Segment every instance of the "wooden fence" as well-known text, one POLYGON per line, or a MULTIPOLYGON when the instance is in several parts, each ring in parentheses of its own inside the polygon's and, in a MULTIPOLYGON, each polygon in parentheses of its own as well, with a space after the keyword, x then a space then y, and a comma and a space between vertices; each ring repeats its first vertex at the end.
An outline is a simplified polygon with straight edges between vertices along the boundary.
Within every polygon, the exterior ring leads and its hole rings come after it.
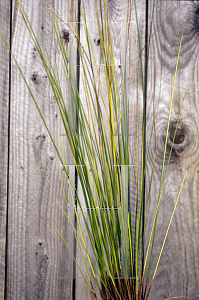
MULTIPOLYGON (((76 269, 75 295, 73 289, 73 259, 66 246, 53 226, 54 223, 73 249, 73 232, 72 227, 57 204, 56 198, 68 212, 60 179, 60 163, 48 134, 17 67, 4 44, 0 38, 0 162, 1 166, 0 185, 0 299, 29 300, 36 299, 69 300, 92 299, 85 287, 81 273, 76 269)), ((153 24, 151 34, 162 24, 151 39, 150 52, 147 81, 146 110, 146 128, 147 132, 146 147, 149 143, 151 126, 153 121, 154 104, 157 98, 157 109, 155 121, 156 140, 153 136, 149 154, 145 187, 145 204, 147 200, 155 145, 156 155, 154 173, 149 204, 146 238, 148 242, 158 197, 167 125, 178 53, 182 31, 184 32, 172 104, 170 133, 166 155, 168 161, 172 135, 182 103, 182 108, 177 135, 170 161, 159 207, 154 252, 151 269, 153 273, 181 184, 186 169, 186 177, 153 284, 149 299, 162 300, 171 297, 185 296, 192 300, 199 299, 199 156, 199 128, 198 73, 199 5, 196 1, 156 0, 153 24), (193 78, 192 86, 188 88, 193 78)), ((21 15, 17 0, 1 0, 0 5, 0 30, 13 52, 33 92, 58 148, 61 152, 58 133, 58 127, 63 134, 63 126, 56 102, 42 64, 21 15)), ((54 39, 54 34, 43 4, 52 12, 53 4, 62 24, 61 20, 69 20, 69 10, 73 12, 73 0, 31 1, 21 1, 37 35, 39 36, 36 18, 40 27, 52 61, 58 55, 54 39)), ((134 162, 137 156, 137 134, 141 135, 141 120, 137 133, 136 122, 137 108, 136 83, 136 72, 139 49, 135 16, 135 10, 133 5, 132 14, 130 57, 129 65, 131 72, 131 78, 129 92, 129 133, 133 136, 130 140, 134 162)), ((124 28, 129 0, 107 0, 107 5, 114 48, 115 61, 119 65, 123 58, 124 28)), ((141 43, 142 48, 150 36, 150 24, 153 4, 153 0, 138 0, 137 6, 141 43)), ((89 31, 99 65, 101 53, 95 10, 98 0, 85 0, 85 7, 89 31)), ((61 65, 58 65, 66 103, 71 110, 67 84, 61 71, 61 65)), ((84 26, 80 22, 80 35, 82 45, 86 45, 84 26)), ((80 94, 84 102, 84 90, 80 68, 80 94)), ((135 183, 133 178, 131 186, 132 204, 135 198, 135 183)), ((139 120, 142 118, 142 94, 139 98, 139 120)), ((69 147, 63 137, 65 153, 70 160, 69 147)), ((84 269, 78 250, 77 259, 80 265, 84 269)), ((75 180, 74 170, 71 166, 71 180, 75 180)), ((139 69, 139 89, 143 86, 139 69)), ((85 228, 83 232, 86 242, 89 243, 85 228)), ((67 191, 68 182, 66 177, 63 184, 67 191)), ((105 76, 102 71, 102 82, 105 87, 105 76)), ((76 47, 74 42, 74 58, 76 63, 76 47)), ((138 148, 139 158, 141 151, 140 138, 138 148)), ((144 64, 146 54, 144 49, 142 56, 144 64)), ((70 212, 74 218, 71 199, 70 212)), ((120 67, 116 75, 120 77, 120 67)))

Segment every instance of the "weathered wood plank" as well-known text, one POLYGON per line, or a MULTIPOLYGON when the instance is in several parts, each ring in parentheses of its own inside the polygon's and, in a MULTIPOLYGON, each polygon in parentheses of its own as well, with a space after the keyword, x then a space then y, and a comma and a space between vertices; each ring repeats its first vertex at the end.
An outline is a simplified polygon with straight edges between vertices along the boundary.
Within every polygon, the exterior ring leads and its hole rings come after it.
MULTIPOLYGON (((67 212, 68 209, 64 197, 60 179, 60 163, 52 143, 32 99, 16 66, 12 60, 11 110, 10 174, 9 197, 8 243, 7 288, 7 299, 71 299, 71 283, 70 276, 72 268, 72 259, 68 252, 67 248, 52 224, 55 224, 69 244, 72 238, 68 221, 56 202, 56 198, 67 212)), ((22 18, 18 5, 18 1, 13 1, 13 52, 27 80, 61 154, 58 132, 58 126, 63 134, 64 129, 54 96, 38 53, 34 47, 32 40, 22 18)), ((54 54, 59 61, 52 26, 44 8, 39 1, 33 2, 21 1, 41 45, 42 42, 36 21, 37 17, 51 61, 54 67, 54 54)), ((69 12, 68 1, 56 1, 55 8, 58 16, 65 20, 69 20, 69 12)), ((68 106, 68 86, 64 74, 61 70, 61 63, 57 62, 64 99, 68 106)), ((68 179, 62 174, 66 194, 68 187, 68 179)), ((43 4, 52 12, 52 2, 44 1, 43 4)), ((65 154, 68 154, 67 145, 64 141, 63 145, 65 154)), ((46 52, 42 45, 43 53, 46 52)), ((70 6, 72 1, 69 1, 70 6)))
MULTIPOLYGON (((139 47, 137 33, 135 11, 133 6, 132 13, 131 33, 130 58, 130 72, 129 105, 129 136, 130 134, 129 140, 132 157, 130 155, 130 163, 137 163, 137 134, 139 135, 139 139, 138 154, 139 158, 138 167, 138 181, 140 184, 141 166, 141 143, 142 121, 142 91, 139 95, 139 128, 137 133, 137 96, 136 98, 137 75, 137 62, 139 54, 139 47)), ((121 73, 119 65, 124 65, 125 25, 128 6, 128 1, 108 1, 107 4, 109 19, 109 24, 112 37, 114 55, 118 84, 121 84, 121 73)), ((92 1, 85 1, 85 7, 86 15, 89 32, 98 64, 103 63, 100 59, 101 53, 98 30, 96 15, 95 5, 99 5, 99 1, 95 3, 92 1)), ((138 16, 142 48, 145 45, 145 1, 138 1, 137 6, 138 16)), ((77 272, 76 293, 76 299, 91 299, 91 297, 86 289, 83 285, 84 280, 80 272, 77 272)), ((132 222, 134 219, 136 193, 135 195, 136 187, 135 178, 137 174, 135 166, 131 170, 131 184, 130 188, 132 211, 132 222)), ((104 93, 106 105, 108 106, 107 85, 104 70, 104 66, 100 66, 100 78, 104 93)), ((94 262, 95 262, 94 256, 87 233, 86 228, 83 226, 83 235, 85 239, 85 243, 94 262)), ((87 106, 84 92, 83 77, 82 75, 80 84, 81 88, 80 89, 82 100, 85 104, 84 106, 86 111, 87 106)), ((77 249, 77 254, 78 262, 80 265, 86 278, 87 276, 78 248, 77 249)), ((81 38, 81 42, 87 51, 85 34, 82 25, 81 38)), ((94 281, 91 274, 91 269, 89 268, 90 273, 88 274, 91 276, 93 285, 98 298, 101 300, 97 286, 94 281)), ((107 132, 110 132, 106 118, 104 106, 102 104, 101 106, 107 132)), ((78 188, 78 192, 82 200, 82 207, 86 206, 83 200, 83 195, 79 184, 78 188)), ((89 267, 88 259, 86 257, 86 253, 82 246, 81 248, 84 259, 89 267)), ((140 66, 139 69, 139 91, 141 88, 141 77, 140 66)), ((84 224, 84 222, 80 212, 79 211, 80 224, 84 224)), ((95 74, 97 74, 96 70, 99 66, 94 66, 93 69, 95 74)), ((140 185, 138 191, 138 199, 140 196, 140 185)), ((117 128, 115 124, 115 131, 118 135, 117 128)), ((144 51, 142 58, 144 63, 144 51)), ((100 104, 102 100, 100 96, 100 104)), ((99 283, 98 276, 97 276, 98 284, 99 283)), ((86 215, 86 210, 83 211, 86 215)))
MULTIPOLYGON (((0 153, 1 161, 0 166, 1 170, 0 177, 0 205, 1 209, 0 226, 0 298, 3 299, 4 298, 5 278, 5 257, 6 235, 6 224, 7 202, 7 177, 8 167, 7 169, 8 161, 8 138, 9 98, 9 52, 4 43, 0 37, 0 74, 1 78, 0 83, 0 105, 1 109, 0 120, 0 153)), ((2 1, 0 4, 0 30, 4 38, 9 45, 10 42, 10 3, 7 1, 2 1)))
MULTIPOLYGON (((164 143, 165 139, 176 65, 182 32, 184 31, 172 104, 170 123, 170 134, 167 145, 166 154, 165 171, 171 146, 172 128, 175 128, 182 101, 195 73, 195 77, 193 83, 185 97, 178 126, 179 130, 173 149, 160 202, 151 271, 154 272, 158 257, 170 219, 186 169, 187 173, 180 197, 175 212, 153 284, 149 299, 163 299, 174 296, 185 296, 195 300, 199 298, 199 248, 198 239, 199 235, 198 216, 198 112, 198 56, 198 3, 189 1, 156 1, 156 6, 152 33, 171 11, 176 8, 155 35, 152 39, 149 64, 147 108, 147 145, 153 120, 153 102, 158 101, 155 121, 156 143, 156 155, 154 175, 149 203, 148 220, 145 239, 149 239, 152 222, 158 197, 164 151, 164 143)), ((154 134, 149 157, 149 162, 147 170, 147 183, 146 190, 148 191, 155 144, 154 134)), ((151 17, 153 1, 149 1, 149 15, 151 17)))

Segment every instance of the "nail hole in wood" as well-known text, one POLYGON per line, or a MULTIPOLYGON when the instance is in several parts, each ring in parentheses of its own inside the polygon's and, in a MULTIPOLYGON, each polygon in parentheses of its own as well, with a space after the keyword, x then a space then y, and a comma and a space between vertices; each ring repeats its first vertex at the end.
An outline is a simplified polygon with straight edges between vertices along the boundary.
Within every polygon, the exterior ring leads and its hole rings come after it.
POLYGON ((32 77, 31 75, 31 79, 35 84, 39 84, 40 82, 40 77, 37 72, 33 72, 32 77))
POLYGON ((98 40, 94 39, 95 44, 98 46, 100 46, 100 39, 96 39, 98 40))

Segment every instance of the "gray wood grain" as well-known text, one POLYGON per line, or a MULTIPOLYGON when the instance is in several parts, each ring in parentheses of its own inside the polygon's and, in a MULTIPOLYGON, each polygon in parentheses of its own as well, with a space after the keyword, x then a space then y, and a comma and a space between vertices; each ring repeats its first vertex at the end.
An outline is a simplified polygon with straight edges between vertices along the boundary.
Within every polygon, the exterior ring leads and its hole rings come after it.
MULTIPOLYGON (((7 202, 7 191, 8 153, 8 124, 9 95, 9 52, 4 43, 0 37, 0 74, 1 78, 0 83, 0 105, 1 109, 0 118, 0 154, 1 160, 0 165, 1 169, 0 176, 0 204, 1 208, 0 227, 0 298, 3 299, 4 298, 5 278, 5 257, 6 235, 6 224, 7 202)), ((9 45, 10 42, 10 4, 7 0, 0 3, 0 30, 4 38, 9 45)))
MULTIPOLYGON (((8 234, 9 238, 8 242, 7 289, 7 299, 71 299, 71 291, 72 281, 70 277, 72 270, 72 258, 53 224, 60 230, 67 243, 72 244, 72 232, 67 219, 57 204, 56 198, 67 213, 68 209, 65 201, 60 179, 61 172, 67 198, 68 196, 68 179, 62 171, 59 160, 49 136, 22 78, 13 60, 12 62, 11 101, 11 116, 10 125, 11 129, 10 158, 8 234)), ((56 101, 39 56, 23 20, 18 5, 18 1, 13 1, 13 52, 28 82, 61 155, 61 150, 58 133, 58 126, 61 134, 65 132, 56 101)), ((21 1, 41 45, 42 42, 36 21, 37 18, 51 60, 54 67, 54 56, 56 56, 62 90, 66 104, 69 108, 68 87, 59 59, 51 23, 45 10, 39 1, 28 2, 21 1)), ((69 17, 69 5, 72 1, 56 1, 55 9, 58 16, 67 21, 69 17)), ((66 141, 66 137, 62 137, 65 155, 69 153, 66 141)), ((43 4, 52 12, 52 3, 44 0, 43 4)), ((45 53, 44 47, 42 46, 43 53, 45 53)))
MULTIPOLYGON (((149 237, 158 197, 159 186, 161 175, 165 139, 176 65, 182 32, 184 31, 172 104, 170 124, 170 129, 175 128, 182 101, 195 73, 195 77, 193 83, 185 97, 183 104, 178 128, 182 135, 182 141, 176 139, 168 168, 159 208, 151 272, 153 274, 168 225, 178 195, 185 171, 187 169, 186 177, 171 225, 150 294, 149 299, 164 299, 170 297, 185 296, 195 300, 199 298, 199 248, 198 239, 199 235, 198 210, 198 97, 198 21, 198 3, 186 1, 156 1, 153 28, 153 32, 175 6, 176 8, 153 37, 150 53, 148 80, 147 115, 147 144, 149 140, 150 132, 153 120, 153 101, 158 101, 155 121, 156 135, 156 156, 154 174, 149 204, 148 219, 146 231, 146 241, 149 237)), ((146 190, 148 191, 155 145, 154 134, 149 157, 149 162, 147 170, 147 183, 146 190)), ((171 145, 171 136, 168 141, 164 171, 165 171, 171 145)), ((149 1, 149 16, 151 16, 153 1, 149 1)))
MULTIPOLYGON (((131 33, 130 64, 130 77, 129 100, 129 136, 130 134, 129 140, 132 156, 129 163, 137 163, 137 133, 139 136, 138 155, 139 159, 138 164, 138 200, 140 196, 141 155, 142 110, 142 93, 139 94, 139 128, 137 132, 137 109, 136 86, 137 82, 136 78, 137 62, 139 54, 139 49, 136 25, 135 11, 133 6, 132 13, 131 33)), ((118 83, 120 86, 121 80, 121 73, 119 65, 124 65, 124 55, 125 33, 126 17, 128 5, 128 1, 111 1, 107 3, 109 19, 109 24, 112 37, 114 57, 118 83)), ((99 37, 95 8, 95 4, 99 5, 99 1, 85 1, 85 8, 87 20, 87 24, 96 57, 97 65, 101 63, 100 59, 101 51, 99 41, 98 43, 99 37)), ((145 1, 138 1, 137 6, 138 16, 141 40, 141 45, 145 45, 145 1)), ((84 281, 80 272, 77 273, 76 294, 76 299, 91 299, 89 293, 83 285, 84 281)), ((131 170, 131 184, 130 188, 132 211, 132 221, 134 220, 135 208, 135 198, 136 200, 135 188, 136 184, 135 179, 137 175, 137 170, 134 166, 131 170)), ((83 227, 83 234, 87 248, 91 257, 95 261, 94 256, 87 233, 81 213, 79 213, 80 223, 83 227)), ((107 85, 103 66, 101 66, 100 77, 105 97, 106 104, 108 107, 107 85)), ((81 78, 80 87, 81 97, 86 111, 87 111, 86 98, 85 100, 83 81, 83 75, 81 78)), ((87 276, 78 247, 77 252, 78 261, 86 279, 87 276)), ((106 131, 109 137, 109 128, 106 118, 104 106, 102 104, 102 114, 104 117, 106 131)), ((81 37, 81 41, 87 51, 85 34, 82 25, 81 37)), ((98 299, 101 299, 97 285, 91 277, 95 292, 96 292, 98 299)), ((82 190, 78 187, 78 192, 82 200, 82 207, 86 207, 83 198, 82 190)), ((81 247, 84 259, 88 267, 89 265, 88 259, 86 257, 86 251, 81 247)), ((141 73, 139 67, 139 89, 141 86, 141 73)), ((94 66, 93 69, 95 74, 97 74, 96 69, 100 66, 94 66)), ((115 133, 118 134, 117 129, 115 124, 115 133)), ((100 284, 99 276, 97 276, 98 283, 100 284)), ((89 268, 89 275, 91 275, 91 268, 89 268)), ((144 63, 144 51, 142 57, 144 63)), ((100 103, 102 103, 102 99, 100 97, 100 103)), ((84 210, 85 216, 86 214, 86 210, 84 210)), ((97 268, 97 263, 94 264, 97 268)), ((129 66, 128 61, 127 64, 129 66)))

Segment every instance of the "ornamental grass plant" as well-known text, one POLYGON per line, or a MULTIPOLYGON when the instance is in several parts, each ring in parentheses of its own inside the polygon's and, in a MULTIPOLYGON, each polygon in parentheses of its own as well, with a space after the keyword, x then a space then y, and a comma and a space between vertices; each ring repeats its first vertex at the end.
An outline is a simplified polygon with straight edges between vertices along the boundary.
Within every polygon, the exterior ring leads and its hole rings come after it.
MULTIPOLYGON (((139 57, 137 57, 137 83, 138 81, 138 69, 141 68, 142 76, 142 88, 141 92, 143 100, 142 129, 142 135, 136 137, 137 149, 140 140, 142 144, 141 162, 137 150, 136 166, 141 165, 141 178, 136 173, 136 202, 132 203, 128 190, 128 185, 131 179, 128 166, 130 163, 128 117, 128 88, 127 83, 128 73, 127 58, 122 66, 122 93, 120 98, 113 52, 113 42, 110 31, 106 4, 106 0, 100 0, 96 15, 101 48, 104 67, 96 68, 96 73, 90 65, 96 65, 96 60, 89 33, 83 0, 81 8, 81 15, 87 42, 87 54, 84 50, 79 38, 78 26, 76 32, 70 27, 70 38, 75 37, 83 74, 84 91, 78 91, 75 72, 76 66, 70 63, 73 59, 73 50, 70 43, 67 52, 63 39, 56 11, 51 12, 47 11, 56 37, 59 56, 68 85, 74 114, 71 116, 65 104, 59 77, 59 72, 55 60, 55 69, 52 65, 40 30, 41 39, 48 59, 45 58, 40 45, 22 5, 19 0, 22 15, 43 64, 56 99, 70 149, 82 188, 86 207, 100 209, 87 210, 87 218, 84 210, 80 210, 76 215, 79 232, 75 227, 70 214, 70 223, 73 228, 79 250, 81 244, 85 250, 89 261, 89 266, 85 264, 84 257, 82 257, 87 275, 86 279, 75 257, 73 257, 85 281, 85 285, 93 299, 99 299, 90 278, 88 267, 92 269, 91 273, 98 287, 101 299, 137 300, 148 299, 171 223, 186 175, 186 170, 182 183, 168 226, 159 256, 154 258, 157 262, 151 283, 149 277, 154 244, 156 223, 160 201, 175 138, 181 111, 180 109, 169 157, 165 167, 165 158, 175 82, 183 34, 180 42, 169 112, 159 191, 157 198, 157 205, 148 245, 145 245, 145 229, 150 192, 153 181, 153 175, 156 153, 156 147, 154 151, 153 163, 151 169, 149 190, 147 191, 148 199, 144 209, 144 181, 152 137, 155 133, 155 120, 157 101, 156 103, 153 116, 154 120, 150 133, 149 145, 145 145, 146 131, 146 122, 145 99, 147 84, 146 78, 150 45, 150 41, 153 36, 152 31, 152 26, 155 4, 154 0, 150 28, 149 38, 147 45, 141 46, 136 1, 132 2, 130 9, 127 14, 125 49, 127 49, 130 25, 132 18, 137 21, 137 36, 139 40, 139 57), (85 225, 97 264, 97 268, 92 260, 82 232, 85 225), (89 122, 81 101, 83 92, 85 92, 90 118, 89 122), (100 73, 103 68, 106 79, 106 95, 100 79, 100 73), (148 53, 144 71, 141 53, 148 46, 148 53), (122 106, 121 115, 121 128, 118 114, 120 101, 122 106), (78 215, 81 213, 85 224, 80 224, 78 215), (105 211, 99 208, 119 208, 105 211), (132 208, 135 212, 135 218, 132 222, 132 208), (141 189, 140 196, 138 200, 138 185, 141 189), (102 11, 102 3, 105 10, 105 20, 102 11), (134 5, 135 16, 130 13, 134 5), (105 118, 108 125, 108 132, 105 126, 105 118), (106 113, 102 115, 102 105, 106 113), (96 274, 100 277, 100 283, 96 278, 96 274), (143 213, 145 213, 145 220, 143 224, 143 213), (146 274, 146 265, 150 265, 146 274), (78 122, 73 123, 78 115, 78 122), (144 287, 144 277, 147 281, 144 287), (147 250, 144 257, 144 248, 147 250), (121 131, 121 135, 115 134, 121 131), (83 164, 83 168, 77 167, 83 164), (120 248, 122 244, 122 254, 120 248)), ((52 141, 62 166, 67 164, 61 138, 60 139, 62 154, 58 150, 33 94, 27 82, 15 57, 11 54, 24 80, 52 141)), ((82 200, 76 190, 76 204, 73 199, 74 208, 82 206, 82 200)), ((137 129, 139 122, 138 83, 134 90, 137 96, 137 129)), ((75 191, 74 183, 70 181, 69 186, 72 197, 74 197, 75 191)), ((55 226, 72 255, 70 247, 60 232, 60 229, 55 226)), ((68 168, 64 167, 64 169, 68 177, 68 168)), ((68 216, 57 200, 64 214, 68 216)), ((77 23, 76 8, 74 4, 74 9, 77 23)), ((68 206, 67 196, 65 199, 68 206)), ((188 298, 181 296, 177 298, 188 298)))

